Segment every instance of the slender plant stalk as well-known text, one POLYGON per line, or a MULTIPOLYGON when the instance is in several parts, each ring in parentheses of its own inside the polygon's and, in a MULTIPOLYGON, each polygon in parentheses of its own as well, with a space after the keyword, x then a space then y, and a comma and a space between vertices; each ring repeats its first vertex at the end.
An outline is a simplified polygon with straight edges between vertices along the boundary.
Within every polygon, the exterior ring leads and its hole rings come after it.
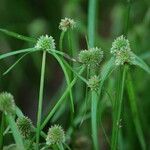
POLYGON ((10 126, 12 133, 14 137, 14 139, 18 148, 18 149, 23 150, 25 150, 22 138, 19 132, 16 124, 14 120, 13 116, 9 115, 6 115, 7 120, 10 126))
POLYGON ((94 91, 92 91, 92 95, 91 108, 91 122, 92 132, 92 136, 93 142, 94 150, 99 150, 98 145, 98 136, 97 121, 97 110, 98 98, 98 94, 94 91))
POLYGON ((63 51, 63 45, 62 42, 63 44, 63 40, 65 33, 65 31, 62 31, 60 37, 59 43, 59 47, 60 51, 63 51))
POLYGON ((1 120, 0 133, 0 149, 3 149, 3 137, 4 127, 4 123, 5 117, 3 113, 2 112, 1 120))
MULTIPOLYGON (((41 131, 43 129, 50 119, 55 113, 60 106, 63 102, 65 99, 65 98, 70 90, 70 88, 72 88, 76 82, 78 77, 76 76, 72 81, 65 91, 64 92, 63 94, 56 104, 53 108, 49 113, 43 122, 41 126, 41 131)), ((79 71, 79 75, 80 74, 84 71, 85 67, 84 67, 79 71)))
MULTIPOLYGON (((117 94, 117 95, 114 107, 113 125, 112 137, 111 148, 112 150, 116 150, 117 149, 118 141, 119 130, 120 124, 119 126, 120 120, 120 119, 122 107, 123 94, 124 88, 125 79, 128 66, 126 64, 123 68, 123 71, 120 76, 118 81, 117 94)), ((120 69, 122 69, 121 67, 120 69)))
POLYGON ((127 76, 127 80, 126 85, 129 98, 129 101, 131 109, 133 121, 135 126, 139 141, 141 145, 142 150, 146 150, 146 146, 144 138, 144 136, 140 122, 140 120, 137 107, 136 99, 134 91, 134 89, 131 76, 130 72, 128 72, 127 76))
POLYGON ((96 0, 89 0, 88 11, 88 35, 89 43, 89 47, 93 47, 94 46, 95 36, 95 29, 96 15, 96 0))
POLYGON ((39 99, 38 103, 39 101, 38 108, 37 120, 37 124, 36 139, 36 144, 38 150, 39 148, 38 144, 39 146, 40 132, 41 119, 42 109, 42 105, 43 97, 44 83, 45 70, 46 58, 46 51, 43 51, 42 63, 41 72, 40 86, 39 95, 39 99))

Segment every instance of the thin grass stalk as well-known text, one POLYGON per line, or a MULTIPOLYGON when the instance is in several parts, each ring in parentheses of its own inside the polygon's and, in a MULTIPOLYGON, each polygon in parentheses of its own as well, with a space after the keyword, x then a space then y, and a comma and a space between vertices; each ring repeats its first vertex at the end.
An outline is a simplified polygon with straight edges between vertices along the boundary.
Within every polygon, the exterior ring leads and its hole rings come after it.
MULTIPOLYGON (((111 147, 112 150, 116 150, 117 148, 118 143, 118 139, 120 124, 120 118, 122 109, 122 105, 123 97, 124 86, 126 75, 127 70, 128 66, 126 65, 123 67, 123 71, 121 70, 119 71, 121 71, 121 73, 118 81, 117 94, 116 100, 114 108, 113 124, 112 138, 111 147)), ((120 69, 121 69, 122 69, 121 67, 120 69)))
MULTIPOLYGON (((78 78, 77 75, 72 81, 65 91, 64 92, 60 99, 58 101, 53 108, 49 113, 45 119, 44 120, 41 126, 41 131, 49 121, 53 115, 54 115, 57 110, 61 105, 65 99, 65 98, 70 90, 70 88, 72 88, 76 82, 78 78)), ((84 67, 79 71, 79 75, 80 74, 84 71, 85 67, 84 67)))
POLYGON ((59 43, 59 47, 60 51, 64 52, 63 51, 63 40, 65 33, 65 31, 62 31, 60 36, 59 43))
POLYGON ((136 98, 133 85, 132 78, 130 72, 128 72, 127 76, 127 80, 126 85, 129 98, 129 101, 131 109, 133 121, 135 126, 138 138, 141 145, 142 150, 146 150, 146 144, 144 139, 144 135, 142 129, 139 116, 137 105, 136 98))
POLYGON ((43 95, 44 85, 44 81, 45 71, 46 57, 46 51, 43 51, 42 63, 41 72, 40 86, 39 95, 39 99, 38 103, 39 101, 38 108, 37 120, 37 124, 36 139, 36 146, 38 150, 39 148, 39 144, 40 134, 41 128, 40 130, 41 122, 42 108, 43 95))
POLYGON ((97 95, 96 91, 92 91, 92 93, 90 94, 92 94, 91 109, 91 121, 92 135, 93 142, 94 150, 99 150, 98 141, 98 135, 97 120, 97 111, 98 97, 98 93, 97 95))
POLYGON ((88 9, 88 35, 89 43, 89 47, 93 47, 94 46, 95 38, 95 29, 96 15, 96 0, 89 0, 88 9))
POLYGON ((13 117, 14 116, 8 115, 6 115, 7 120, 10 126, 14 139, 18 148, 18 149, 23 150, 25 150, 22 137, 21 136, 18 130, 17 126, 13 117))
POLYGON ((3 149, 3 141, 4 137, 3 139, 4 126, 5 117, 3 113, 2 113, 1 117, 1 121, 0 132, 0 149, 3 149))

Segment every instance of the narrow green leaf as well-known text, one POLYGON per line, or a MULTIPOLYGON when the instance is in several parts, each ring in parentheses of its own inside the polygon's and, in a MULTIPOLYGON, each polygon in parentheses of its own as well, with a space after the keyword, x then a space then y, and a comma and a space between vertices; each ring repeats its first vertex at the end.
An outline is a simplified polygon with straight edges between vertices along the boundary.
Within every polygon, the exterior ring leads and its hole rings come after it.
POLYGON ((134 89, 130 73, 129 71, 127 75, 127 80, 126 85, 128 93, 130 106, 132 114, 133 121, 136 129, 137 135, 141 145, 142 150, 146 150, 146 144, 144 139, 144 135, 142 129, 139 116, 138 111, 138 109, 135 95, 134 90, 134 89))
POLYGON ((36 42, 36 39, 30 37, 24 36, 14 32, 10 31, 9 31, 5 29, 0 28, 0 32, 1 32, 12 37, 25 41, 30 42, 36 42))
POLYGON ((12 116, 10 115, 6 115, 6 117, 7 119, 13 134, 15 142, 16 142, 18 148, 22 150, 25 150, 23 143, 23 140, 19 132, 16 124, 12 116))
POLYGON ((133 55, 135 58, 134 62, 133 63, 133 64, 138 66, 144 70, 148 73, 150 74, 150 67, 139 57, 137 55, 133 54, 133 55))
MULTIPOLYGON (((77 78, 76 76, 64 92, 60 99, 58 101, 53 108, 49 113, 43 122, 41 126, 41 130, 42 130, 51 118, 55 113, 57 110, 61 105, 65 99, 65 98, 67 95, 71 87, 72 88, 73 87, 77 80, 77 78)), ((86 68, 83 67, 79 72, 80 75, 84 70, 86 68)))
POLYGON ((23 58, 30 53, 32 52, 27 52, 29 53, 26 53, 23 55, 14 63, 3 73, 3 77, 4 76, 10 72, 23 58))
POLYGON ((4 54, 0 54, 0 60, 11 56, 23 53, 29 52, 40 51, 36 48, 30 48, 26 49, 23 49, 15 51, 9 52, 4 54))
MULTIPOLYGON (((68 73, 66 68, 63 62, 59 57, 57 54, 53 53, 52 54, 56 59, 60 65, 64 73, 67 84, 68 86, 70 83, 70 81, 68 73)), ((70 87, 69 91, 71 104, 71 109, 74 114, 74 102, 73 97, 72 90, 70 87)))

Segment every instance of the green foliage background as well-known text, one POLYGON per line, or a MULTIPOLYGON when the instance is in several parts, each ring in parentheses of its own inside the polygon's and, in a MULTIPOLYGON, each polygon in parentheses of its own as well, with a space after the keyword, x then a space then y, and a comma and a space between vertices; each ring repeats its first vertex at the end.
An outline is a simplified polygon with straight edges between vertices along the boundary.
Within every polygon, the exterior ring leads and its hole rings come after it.
MULTIPOLYGON (((87 0, 18 0, 0 0, 0 28, 4 28, 18 33, 37 38, 41 35, 46 34, 52 35, 58 44, 60 33, 58 26, 61 18, 66 17, 70 17, 77 21, 77 28, 74 34, 73 46, 77 53, 81 49, 86 49, 86 43, 85 36, 87 36, 87 10, 88 4, 87 0)), ((41 55, 37 53, 34 55, 29 55, 6 76, 2 77, 2 73, 15 61, 18 56, 14 56, 10 58, 0 61, 0 91, 9 91, 15 95, 16 102, 23 112, 35 121, 36 119, 37 104, 39 85, 41 61, 41 55)), ((111 43, 115 37, 120 36, 124 31, 126 7, 127 9, 126 0, 99 0, 97 4, 96 35, 96 45, 102 47, 105 53, 105 60, 110 57, 110 51, 111 43)), ((142 58, 150 65, 150 5, 150 0, 133 0, 132 3, 128 36, 133 51, 142 58)), ((147 143, 149 143, 149 149, 150 147, 150 114, 149 110, 150 106, 150 77, 144 71, 133 67, 132 72, 133 83, 135 88, 139 114, 147 143)), ((63 74, 57 63, 52 57, 48 57, 46 69, 46 82, 44 96, 45 94, 44 103, 44 113, 47 113, 47 106, 56 102, 52 100, 58 97, 63 89, 63 74)), ((128 100, 126 95, 124 101, 124 111, 123 115, 125 119, 123 120, 122 125, 127 128, 123 133, 128 138, 124 141, 124 145, 129 144, 131 149, 135 149, 139 147, 138 141, 131 116, 128 100)), ((4 53, 15 50, 34 46, 27 43, 17 40, 2 34, 0 34, 0 53, 4 53)), ((110 133, 111 112, 110 110, 108 97, 106 97, 107 102, 105 110, 102 117, 103 124, 106 128, 107 133, 110 133)), ((86 127, 82 132, 78 129, 75 135, 75 145, 79 144, 76 137, 81 137, 85 136, 88 142, 88 130, 86 127)), ((106 142, 101 130, 100 131, 100 136, 102 140, 102 146, 107 150, 106 142)), ((67 128, 67 118, 64 112, 60 120, 67 128)), ((82 99, 82 92, 76 92, 76 99, 82 99)), ((107 89, 110 93, 114 89, 107 89)), ((76 106, 76 107, 80 106, 80 100, 76 106)), ((110 82, 113 84, 113 77, 110 82)), ((65 112, 69 111, 66 107, 65 112)))

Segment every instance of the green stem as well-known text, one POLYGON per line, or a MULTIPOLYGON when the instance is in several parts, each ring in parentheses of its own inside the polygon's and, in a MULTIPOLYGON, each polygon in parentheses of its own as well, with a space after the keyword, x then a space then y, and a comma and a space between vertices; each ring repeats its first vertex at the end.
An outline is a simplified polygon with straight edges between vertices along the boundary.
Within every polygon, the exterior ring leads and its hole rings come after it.
MULTIPOLYGON (((56 111, 60 106, 63 102, 65 98, 70 90, 70 88, 72 88, 76 82, 78 77, 76 76, 67 88, 64 92, 63 94, 56 104, 50 112, 43 122, 41 126, 41 130, 42 130, 51 118, 55 113, 56 111)), ((79 71, 79 75, 80 74, 84 71, 84 67, 79 71)))
POLYGON ((59 43, 59 47, 60 51, 63 51, 63 43, 62 45, 63 41, 63 40, 65 33, 66 32, 62 31, 60 37, 59 43))
POLYGON ((117 149, 118 141, 119 130, 120 124, 119 126, 121 113, 122 108, 123 94, 124 88, 124 84, 126 75, 127 67, 129 67, 125 65, 123 68, 123 71, 120 76, 118 81, 117 94, 117 95, 114 107, 113 125, 112 138, 111 148, 112 150, 116 150, 117 149))
POLYGON ((42 63, 41 72, 40 86, 39 95, 39 99, 38 103, 39 101, 38 108, 37 121, 37 125, 36 140, 36 144, 38 150, 39 148, 38 144, 39 146, 40 132, 41 119, 42 109, 42 105, 43 97, 44 83, 45 70, 46 58, 46 51, 43 51, 42 63))
POLYGON ((18 149, 23 150, 25 150, 22 138, 19 132, 16 124, 13 117, 10 115, 6 115, 6 117, 7 119, 13 134, 14 138, 15 141, 18 148, 18 149))
POLYGON ((60 150, 64 150, 63 144, 62 143, 58 143, 60 144, 57 144, 58 149, 60 150))
POLYGON ((3 149, 3 141, 4 137, 3 139, 4 126, 4 122, 5 118, 3 112, 2 114, 1 120, 0 133, 0 149, 3 149))
POLYGON ((127 0, 127 6, 126 19, 125 31, 124 32, 125 36, 127 36, 128 32, 129 23, 130 19, 129 21, 131 7, 131 0, 127 0))
POLYGON ((88 35, 89 43, 89 47, 93 47, 94 46, 95 38, 95 24, 96 18, 95 20, 96 16, 96 0, 89 0, 88 11, 88 35))
POLYGON ((94 150, 98 150, 99 149, 98 146, 98 135, 97 120, 97 110, 98 98, 98 94, 94 91, 92 91, 92 95, 91 108, 91 122, 92 132, 92 136, 93 142, 94 150))
POLYGON ((135 126, 138 138, 141 145, 142 150, 145 150, 146 148, 145 139, 144 141, 144 136, 140 122, 138 111, 137 106, 136 99, 133 86, 132 80, 130 72, 128 72, 127 77, 127 83, 126 81, 127 91, 128 93, 130 106, 132 114, 133 121, 135 126))

